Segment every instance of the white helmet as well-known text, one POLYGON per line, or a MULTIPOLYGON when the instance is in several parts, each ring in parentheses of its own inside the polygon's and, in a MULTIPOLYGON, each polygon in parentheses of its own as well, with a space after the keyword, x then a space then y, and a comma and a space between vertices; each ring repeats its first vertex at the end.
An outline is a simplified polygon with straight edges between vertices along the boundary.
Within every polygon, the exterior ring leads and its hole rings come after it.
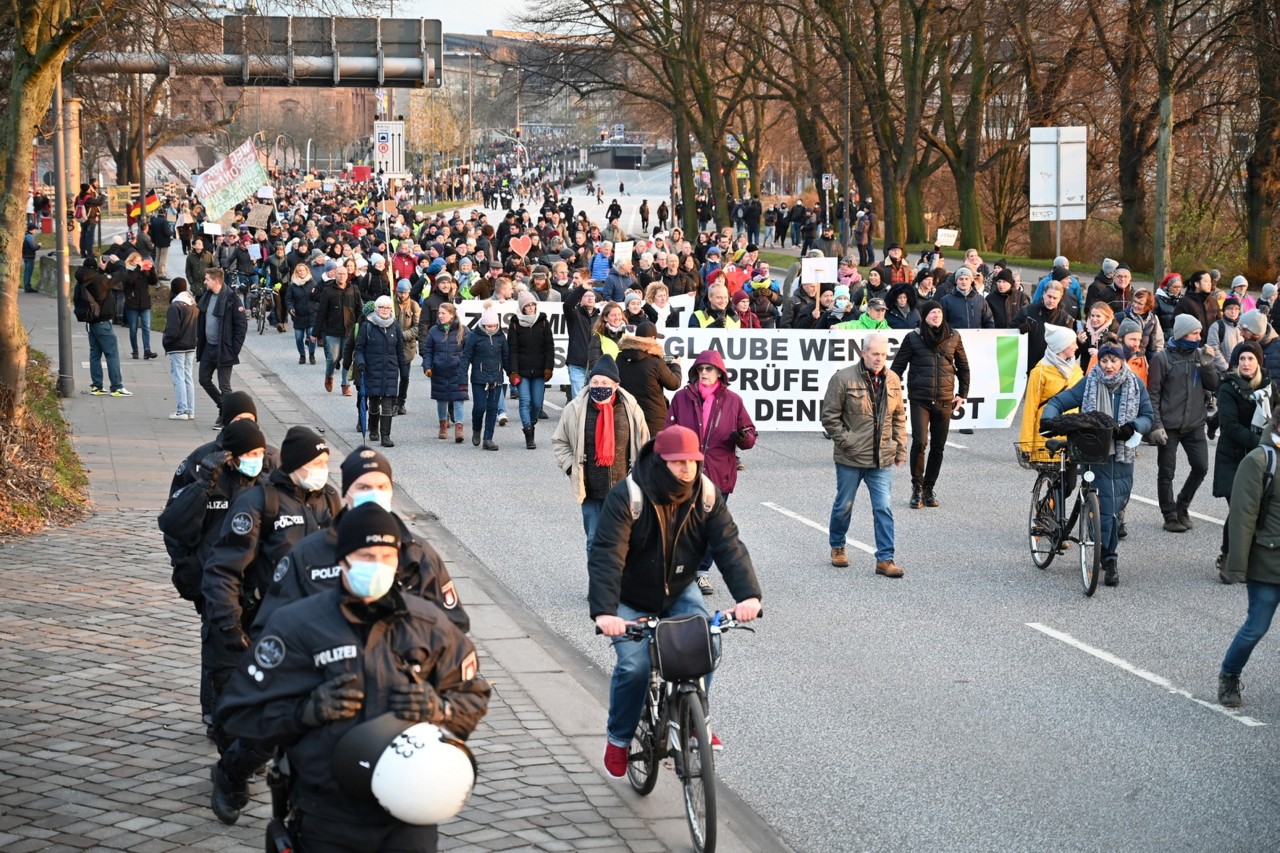
POLYGON ((334 754, 334 771, 344 791, 355 799, 373 799, 395 818, 413 825, 435 825, 448 821, 461 811, 470 795, 476 779, 475 759, 462 741, 449 732, 429 723, 412 723, 384 714, 351 730, 337 744, 334 754))

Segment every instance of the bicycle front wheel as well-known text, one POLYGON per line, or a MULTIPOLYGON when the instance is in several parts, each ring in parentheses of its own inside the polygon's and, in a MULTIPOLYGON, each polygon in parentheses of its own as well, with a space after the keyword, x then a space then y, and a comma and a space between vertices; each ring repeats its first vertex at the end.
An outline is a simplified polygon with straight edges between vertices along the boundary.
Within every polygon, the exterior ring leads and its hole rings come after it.
POLYGON ((656 783, 658 768, 658 738, 665 736, 658 728, 658 685, 651 683, 643 712, 629 749, 628 768, 627 774, 630 784, 641 796, 646 796, 652 792, 656 783))
POLYGON ((681 695, 678 715, 682 758, 684 799, 686 815, 696 853, 712 853, 715 848, 715 782, 713 750, 701 699, 696 692, 688 692, 681 695))
POLYGON ((1040 569, 1046 569, 1052 561, 1057 552, 1058 540, 1058 523, 1055 504, 1054 481, 1050 474, 1040 473, 1033 488, 1032 499, 1029 515, 1029 526, 1028 541, 1033 563, 1040 569))
POLYGON ((1091 490, 1082 493, 1078 521, 1079 545, 1079 555, 1082 586, 1085 596, 1092 596, 1096 590, 1101 566, 1101 513, 1097 494, 1091 490))
POLYGON ((260 335, 264 333, 267 319, 267 307, 260 299, 256 309, 257 323, 257 330, 260 335))

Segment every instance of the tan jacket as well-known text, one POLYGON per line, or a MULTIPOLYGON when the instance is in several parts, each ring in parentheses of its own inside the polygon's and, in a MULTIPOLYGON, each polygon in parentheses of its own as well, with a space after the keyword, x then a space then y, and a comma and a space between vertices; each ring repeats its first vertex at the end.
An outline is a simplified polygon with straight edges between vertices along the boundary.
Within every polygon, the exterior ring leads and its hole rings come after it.
POLYGON ((411 298, 403 306, 398 298, 393 297, 394 314, 402 330, 405 343, 405 359, 412 366, 416 359, 418 348, 418 334, 421 310, 420 305, 411 298))
MULTIPOLYGON (((580 504, 585 500, 585 488, 582 469, 586 427, 587 405, 590 401, 588 390, 584 388, 580 394, 565 406, 552 439, 552 447, 558 467, 570 476, 576 502, 580 504)), ((641 447, 649 441, 650 435, 643 412, 633 396, 620 387, 614 392, 620 395, 629 425, 630 461, 632 467, 639 456, 641 447)))
POLYGON ((833 439, 835 463, 858 468, 888 467, 905 461, 907 452, 905 422, 905 408, 900 378, 886 367, 884 374, 885 393, 884 410, 877 421, 871 389, 862 363, 841 370, 832 376, 822 404, 821 417, 825 433, 833 439), (877 437, 879 441, 879 459, 877 464, 875 453, 877 437))

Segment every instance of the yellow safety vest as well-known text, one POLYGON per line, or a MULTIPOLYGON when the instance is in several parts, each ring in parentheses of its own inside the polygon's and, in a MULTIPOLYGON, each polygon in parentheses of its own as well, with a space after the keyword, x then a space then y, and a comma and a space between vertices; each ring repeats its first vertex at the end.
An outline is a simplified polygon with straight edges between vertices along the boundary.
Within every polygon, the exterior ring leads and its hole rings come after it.
MULTIPOLYGON (((695 316, 702 328, 706 328, 715 322, 715 318, 702 310, 695 312, 695 316)), ((741 321, 734 317, 726 316, 724 323, 724 328, 729 329, 737 329, 741 328, 741 321)))

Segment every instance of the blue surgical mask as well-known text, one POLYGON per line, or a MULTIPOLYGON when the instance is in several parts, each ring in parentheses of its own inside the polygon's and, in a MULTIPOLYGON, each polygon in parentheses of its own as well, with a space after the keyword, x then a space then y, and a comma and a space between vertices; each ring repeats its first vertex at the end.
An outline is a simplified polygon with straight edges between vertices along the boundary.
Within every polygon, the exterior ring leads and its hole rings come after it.
POLYGON ((376 599, 383 597, 393 586, 396 575, 396 567, 379 562, 356 561, 351 563, 346 573, 348 586, 353 594, 361 598, 376 599))
POLYGON ((367 503, 375 503, 383 509, 389 512, 391 511, 392 496, 392 492, 387 490, 371 489, 352 494, 352 507, 358 507, 367 503))
POLYGON ((614 396, 614 389, 609 387, 590 387, 589 392, 591 399, 598 403, 606 403, 614 396))
POLYGON ((314 468, 306 470, 306 474, 301 484, 307 491, 314 492, 322 490, 328 482, 329 472, 327 468, 314 468))
POLYGON ((1193 350, 1199 348, 1201 342, 1184 338, 1181 339, 1178 339, 1173 342, 1174 346, 1184 350, 1193 350))
POLYGON ((260 474, 263 468, 264 461, 263 457, 241 457, 238 467, 239 472, 247 477, 254 478, 260 474))

